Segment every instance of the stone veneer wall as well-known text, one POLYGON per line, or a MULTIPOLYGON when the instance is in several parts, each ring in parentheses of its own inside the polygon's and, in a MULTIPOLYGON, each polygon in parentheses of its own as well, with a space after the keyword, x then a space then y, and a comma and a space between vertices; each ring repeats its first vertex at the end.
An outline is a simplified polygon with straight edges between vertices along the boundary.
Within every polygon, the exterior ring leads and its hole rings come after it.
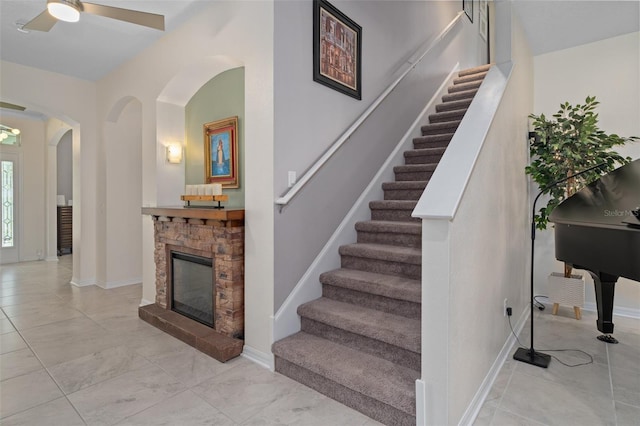
POLYGON ((168 305, 169 292, 167 274, 169 269, 167 264, 171 250, 212 258, 215 277, 215 297, 214 318, 215 330, 224 335, 237 338, 243 338, 244 330, 244 225, 242 221, 227 221, 196 219, 190 219, 175 217, 154 216, 156 279, 156 304, 166 309, 171 309, 168 305))

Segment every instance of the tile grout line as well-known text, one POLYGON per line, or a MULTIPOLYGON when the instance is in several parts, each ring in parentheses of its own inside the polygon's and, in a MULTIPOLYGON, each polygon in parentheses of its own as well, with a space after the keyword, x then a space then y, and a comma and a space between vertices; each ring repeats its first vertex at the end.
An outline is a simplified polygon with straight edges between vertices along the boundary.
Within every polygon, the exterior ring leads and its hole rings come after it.
POLYGON ((612 374, 611 361, 610 353, 608 344, 605 344, 605 347, 607 359, 607 364, 609 376, 609 383, 611 395, 611 399, 613 407, 613 413, 614 425, 618 425, 616 406, 614 394, 612 374))
MULTIPOLYGON (((42 367, 42 368, 50 378, 59 390, 62 395, 73 409, 85 425, 87 424, 83 417, 69 399, 59 384, 51 374, 48 368, 46 367, 37 353, 31 345, 18 329, 7 315, 7 318, 27 347, 31 351, 42 367)), ((28 408, 24 410, 11 414, 11 416, 16 415, 59 399, 58 397, 53 399, 36 405, 28 408)), ((6 315, 3 309, 3 313, 6 315)), ((30 372, 26 374, 34 373, 30 372)))

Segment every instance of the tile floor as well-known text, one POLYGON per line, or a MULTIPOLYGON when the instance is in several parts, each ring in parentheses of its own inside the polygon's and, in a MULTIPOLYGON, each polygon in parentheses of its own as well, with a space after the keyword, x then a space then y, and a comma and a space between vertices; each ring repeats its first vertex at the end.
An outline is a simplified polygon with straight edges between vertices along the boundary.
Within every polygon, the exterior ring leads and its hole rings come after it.
MULTIPOLYGON (((600 334, 595 325, 597 313, 583 311, 582 320, 578 321, 573 318, 573 308, 561 307, 558 317, 551 315, 548 308, 542 312, 536 310, 534 327, 535 345, 536 350, 555 356, 567 364, 579 364, 588 360, 587 356, 576 352, 558 352, 544 351, 550 349, 581 349, 592 356, 593 363, 575 367, 565 366, 553 358, 547 370, 509 359, 502 368, 475 422, 475 426, 496 425, 609 425, 627 426, 640 425, 640 320, 614 316, 615 336, 621 343, 612 345, 601 342, 595 338, 600 334)), ((529 323, 521 333, 520 342, 529 347, 529 323)))
POLYGON ((271 372, 241 357, 223 364, 138 319, 137 308, 141 298, 141 285, 136 285, 107 290, 92 286, 80 288, 69 285, 71 274, 71 256, 62 256, 59 262, 33 262, 0 266, 0 424, 41 426, 108 425, 169 425, 173 426, 210 425, 354 425, 371 426, 380 424, 365 416, 279 374, 271 372))
MULTIPOLYGON (((138 319, 137 307, 141 297, 141 287, 137 285, 108 290, 92 287, 77 288, 69 285, 71 273, 71 256, 63 256, 59 262, 35 262, 0 266, 0 425, 47 425, 62 426, 85 425, 353 425, 372 426, 378 423, 283 376, 269 371, 243 358, 222 364, 138 319)), ((596 340, 595 315, 585 311, 582 322, 571 319, 572 310, 561 311, 559 316, 536 312, 536 345, 537 349, 578 348, 592 354, 595 363, 574 368, 564 367, 554 359, 547 370, 509 360, 502 369, 474 425, 640 425, 640 320, 616 318, 616 336, 622 342, 618 345, 608 345, 596 340)), ((585 360, 581 354, 555 353, 564 362, 575 363, 585 360)), ((520 340, 528 343, 527 328, 520 340)))

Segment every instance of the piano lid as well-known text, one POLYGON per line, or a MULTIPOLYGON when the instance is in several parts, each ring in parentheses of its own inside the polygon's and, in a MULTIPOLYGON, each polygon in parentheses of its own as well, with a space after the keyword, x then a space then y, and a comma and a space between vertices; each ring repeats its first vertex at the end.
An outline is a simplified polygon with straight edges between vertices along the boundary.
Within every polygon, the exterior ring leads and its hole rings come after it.
POLYGON ((549 221, 559 224, 584 225, 592 226, 636 229, 640 230, 640 218, 636 218, 633 212, 640 207, 640 158, 629 163, 603 176, 585 187, 572 196, 561 202, 550 214, 549 221))

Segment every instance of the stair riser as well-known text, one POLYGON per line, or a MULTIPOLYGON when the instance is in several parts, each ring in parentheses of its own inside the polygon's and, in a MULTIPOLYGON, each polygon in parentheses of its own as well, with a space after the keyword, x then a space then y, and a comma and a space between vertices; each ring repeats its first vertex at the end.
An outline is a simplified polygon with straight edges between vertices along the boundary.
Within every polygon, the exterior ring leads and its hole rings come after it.
POLYGON ((484 65, 481 65, 476 67, 463 70, 462 70, 458 73, 458 77, 462 77, 488 72, 492 65, 488 64, 484 65))
POLYGON ((365 307, 412 319, 421 319, 421 304, 415 303, 409 301, 394 299, 374 294, 366 293, 341 287, 323 284, 323 296, 332 299, 365 307))
POLYGON ((426 125, 421 127, 421 133, 423 136, 436 135, 444 133, 454 133, 458 127, 459 123, 444 126, 440 124, 434 125, 426 125))
POLYGON ((397 276, 420 280, 421 278, 421 265, 374 259, 360 257, 356 257, 348 255, 341 255, 341 267, 346 268, 378 273, 397 276))
POLYGON ((423 189, 399 190, 395 189, 393 190, 384 190, 384 200, 418 200, 424 191, 423 189))
POLYGON ((455 120, 459 120, 464 116, 464 112, 453 113, 451 112, 441 112, 443 113, 429 115, 429 121, 430 123, 434 123, 445 122, 455 120))
POLYGON ((436 105, 436 112, 443 112, 460 109, 468 108, 471 103, 471 98, 466 100, 456 101, 444 102, 436 105))
POLYGON ((446 140, 436 141, 428 141, 414 140, 413 145, 415 150, 416 149, 439 148, 446 148, 450 142, 450 139, 446 140))
POLYGON ((410 164, 431 164, 439 162, 443 155, 444 154, 440 153, 436 154, 414 155, 405 157, 405 164, 409 165, 410 164))
POLYGON ((480 72, 475 74, 471 74, 466 76, 455 78, 453 81, 454 84, 459 84, 483 80, 487 73, 485 72, 480 72))
POLYGON ((429 180, 434 172, 430 171, 428 172, 395 172, 395 181, 422 181, 429 180))
POLYGON ((304 332, 318 336, 343 345, 387 360, 399 365, 419 371, 420 371, 420 365, 421 355, 403 348, 364 336, 334 327, 302 316, 301 321, 301 328, 304 332))
POLYGON ((390 232, 375 232, 357 231, 357 242, 362 243, 383 244, 395 246, 406 247, 421 248, 421 235, 396 233, 390 232))
POLYGON ((412 210, 385 209, 377 209, 371 211, 371 216, 372 220, 400 221, 405 221, 420 222, 420 218, 415 218, 411 217, 412 210))
MULTIPOLYGON (((416 426, 416 416, 376 400, 361 393, 348 388, 313 372, 276 356, 275 359, 275 370, 280 373, 317 391, 386 425, 409 426, 416 426)), ((410 412, 415 414, 415 401, 413 402, 414 408, 410 412)))
POLYGON ((478 82, 474 82, 461 84, 458 84, 448 87, 448 94, 471 90, 479 88, 479 87, 481 83, 479 80, 478 82))

